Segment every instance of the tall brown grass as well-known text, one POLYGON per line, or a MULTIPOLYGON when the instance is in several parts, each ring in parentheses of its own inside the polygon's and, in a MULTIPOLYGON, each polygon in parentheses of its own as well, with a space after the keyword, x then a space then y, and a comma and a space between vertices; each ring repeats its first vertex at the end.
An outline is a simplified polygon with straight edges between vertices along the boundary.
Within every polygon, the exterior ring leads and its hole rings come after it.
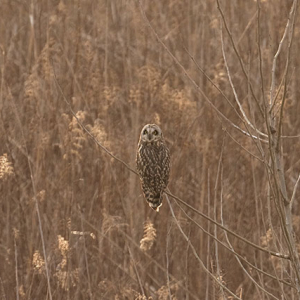
MULTIPOLYGON (((1 74, 0 109, 0 299, 233 299, 230 295, 206 273, 178 228, 179 224, 207 269, 225 286, 242 299, 273 299, 253 281, 278 299, 299 299, 296 290, 278 280, 293 284, 295 280, 290 262, 261 251, 228 234, 234 251, 260 269, 273 275, 275 279, 258 272, 243 261, 239 263, 234 255, 197 226, 188 217, 197 222, 207 231, 228 245, 224 231, 185 207, 186 215, 172 202, 178 223, 173 219, 166 199, 158 215, 151 210, 143 198, 137 176, 109 156, 89 138, 72 115, 54 79, 52 61, 58 81, 78 118, 103 146, 134 168, 136 147, 140 131, 144 124, 155 122, 161 126, 173 157, 169 190, 195 208, 257 245, 284 254, 288 253, 269 185, 268 172, 262 163, 249 154, 261 155, 253 140, 233 128, 205 100, 204 94, 221 113, 244 130, 245 126, 234 110, 239 110, 230 85, 222 53, 220 30, 221 19, 216 2, 191 0, 143 1, 143 10, 160 39, 204 93, 200 93, 158 40, 144 18, 137 1, 18 1, 2 0, 0 12, 0 58, 1 74), (203 74, 201 68, 230 100, 232 107, 203 74)), ((263 96, 268 97, 273 59, 287 22, 291 1, 281 0, 261 0, 260 27, 258 31, 256 1, 224 1, 220 2, 232 35, 249 76, 249 82, 244 76, 223 24, 224 49, 236 91, 247 115, 259 130, 266 132, 265 121, 258 110, 250 90, 250 81, 257 99, 262 103, 263 96), (261 77, 257 39, 259 31, 263 77, 261 77), (264 96, 261 87, 263 78, 265 89, 264 96)), ((300 135, 299 104, 300 30, 298 17, 295 25, 284 107, 283 136, 300 135)), ((283 154, 287 192, 291 196, 299 174, 300 164, 299 154, 300 142, 298 138, 283 138, 283 154)), ((299 201, 297 192, 292 213, 297 246, 300 251, 299 201)), ((288 49, 286 42, 277 61, 277 88, 284 73, 288 49)), ((278 112, 283 101, 279 100, 274 109, 278 112)), ((268 145, 263 143, 259 146, 267 153, 268 145)))

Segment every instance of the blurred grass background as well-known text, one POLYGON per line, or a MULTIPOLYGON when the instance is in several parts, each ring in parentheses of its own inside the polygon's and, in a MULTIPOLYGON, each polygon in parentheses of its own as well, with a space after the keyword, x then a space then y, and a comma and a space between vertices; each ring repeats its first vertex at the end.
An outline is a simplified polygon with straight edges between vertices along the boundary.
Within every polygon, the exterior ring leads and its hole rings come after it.
MULTIPOLYGON (((0 299, 49 299, 43 252, 35 199, 39 207, 53 299, 186 299, 224 299, 220 289, 207 276, 174 223, 166 200, 158 214, 152 211, 143 198, 138 178, 100 149, 81 129, 71 114, 54 80, 51 58, 60 84, 78 117, 98 140, 114 154, 135 168, 135 152, 141 128, 147 123, 156 123, 161 126, 172 155, 172 167, 169 187, 172 192, 200 211, 220 221, 220 200, 222 195, 224 221, 229 228, 259 245, 284 252, 284 246, 273 243, 270 227, 270 217, 274 228, 278 228, 276 214, 267 198, 267 175, 264 166, 235 142, 229 134, 249 151, 260 156, 251 139, 236 131, 219 117, 158 42, 142 16, 138 1, 66 1, 48 0, 16 1, 2 0, 0 14, 0 55, 1 77, 0 106, 1 117, 0 130, 0 299), (222 148, 222 179, 217 179, 219 162, 222 148)), ((222 55, 220 33, 220 17, 215 1, 168 0, 143 2, 144 11, 158 35, 216 107, 235 124, 244 127, 232 108, 193 63, 192 56, 238 110, 228 79, 222 55)), ((245 299, 269 299, 258 290, 237 263, 233 255, 220 246, 216 248, 214 241, 195 226, 175 205, 176 216, 206 267, 229 288, 245 299)), ((262 102, 262 95, 257 42, 257 7, 255 1, 225 1, 221 2, 228 24, 248 72, 256 97, 262 102)), ((261 24, 260 33, 263 64, 263 76, 267 98, 271 77, 271 64, 286 24, 291 2, 283 0, 266 0, 261 2, 261 24)), ((297 20, 292 50, 283 128, 283 135, 298 135, 300 130, 299 107, 299 20, 297 20)), ((249 84, 243 74, 228 38, 224 31, 225 51, 235 87, 246 112, 259 129, 264 131, 263 119, 259 114, 249 91, 249 84)), ((262 253, 232 237, 231 242, 238 253, 266 271, 286 279, 283 269, 288 268, 287 263, 262 253)), ((288 193, 291 193, 299 172, 299 137, 283 141, 288 193)), ((288 299, 293 299, 293 290, 278 283, 253 271, 252 276, 264 287, 278 297, 284 292, 288 299)), ((287 45, 278 59, 277 75, 279 82, 284 70, 287 45)), ((211 233, 215 230, 214 226, 190 211, 189 215, 211 233)), ((294 218, 297 237, 300 231, 299 204, 295 201, 294 218)), ((218 231, 218 237, 224 241, 223 233, 218 231)))

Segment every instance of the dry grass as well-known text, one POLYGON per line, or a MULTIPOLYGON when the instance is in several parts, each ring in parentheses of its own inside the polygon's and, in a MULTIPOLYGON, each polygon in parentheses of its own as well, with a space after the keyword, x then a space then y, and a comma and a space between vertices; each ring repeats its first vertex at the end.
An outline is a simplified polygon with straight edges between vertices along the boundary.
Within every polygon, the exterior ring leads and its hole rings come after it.
MULTIPOLYGON (((173 221, 166 200, 158 214, 152 211, 143 199, 137 176, 106 154, 89 139, 70 112, 55 82, 51 61, 62 89, 79 119, 98 140, 114 154, 134 168, 136 147, 140 131, 144 124, 155 122, 161 126, 173 157, 169 190, 195 208, 221 222, 221 197, 225 225, 240 235, 263 247, 283 253, 287 252, 275 207, 268 190, 268 177, 265 167, 245 150, 259 157, 259 150, 251 139, 233 128, 218 115, 199 93, 157 40, 143 18, 137 1, 18 1, 2 0, 0 14, 0 64, 1 72, 0 105, 0 299, 77 299, 233 299, 208 277, 173 221), (47 258, 44 253, 39 224, 42 228, 47 258), (37 217, 36 203, 40 212, 41 225, 37 217), (222 148, 221 171, 218 166, 222 148), (49 270, 47 276, 45 261, 49 270)), ((215 1, 190 1, 169 0, 161 1, 143 1, 146 14, 158 35, 217 109, 238 126, 246 130, 234 109, 238 111, 229 82, 221 50, 220 17, 215 1), (193 58, 229 99, 231 107, 193 62, 193 58)), ((251 281, 232 254, 195 225, 174 205, 179 223, 207 268, 227 287, 243 299, 271 299, 251 281)), ((222 7, 257 98, 262 103, 262 95, 257 36, 256 1, 224 1, 222 7)), ((285 0, 261 1, 261 37, 262 67, 266 98, 269 92, 272 60, 284 30, 291 3, 285 0)), ((283 135, 300 135, 300 95, 299 68, 300 26, 298 17, 290 58, 290 66, 284 110, 283 135)), ((263 118, 259 113, 228 37, 223 30, 225 50, 233 82, 246 114, 261 131, 266 131, 263 118)), ((289 263, 253 248, 236 238, 229 236, 233 249, 257 267, 289 283, 294 280, 289 263)), ((288 196, 292 194, 300 169, 300 138, 283 139, 283 153, 288 196)), ((245 263, 245 268, 261 286, 278 298, 297 299, 295 290, 255 271, 245 263)), ((226 243, 224 232, 187 209, 188 215, 206 230, 226 243)), ((285 44, 278 59, 276 75, 279 84, 284 71, 287 48, 285 44)), ((296 195, 293 211, 294 220, 299 220, 299 202, 296 195)), ((295 221, 296 242, 299 248, 300 225, 295 221)), ((275 107, 278 112, 282 101, 280 97, 275 107)), ((262 143, 261 148, 267 152, 269 146, 262 143)))
POLYGON ((144 228, 144 233, 143 237, 140 242, 140 249, 143 251, 147 251, 151 249, 155 240, 156 236, 156 230, 154 227, 152 222, 148 219, 145 223, 144 228))

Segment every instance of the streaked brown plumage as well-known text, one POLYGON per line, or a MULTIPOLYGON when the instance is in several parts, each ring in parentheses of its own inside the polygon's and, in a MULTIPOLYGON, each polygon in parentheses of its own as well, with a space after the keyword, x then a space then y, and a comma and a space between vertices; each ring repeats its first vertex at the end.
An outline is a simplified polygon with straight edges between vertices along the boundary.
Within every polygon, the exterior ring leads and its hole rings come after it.
POLYGON ((138 146, 136 161, 137 165, 137 169, 140 177, 142 189, 145 197, 150 207, 158 212, 162 202, 163 193, 168 184, 170 168, 170 157, 169 150, 166 145, 163 136, 161 129, 155 124, 148 124, 142 129, 138 146))

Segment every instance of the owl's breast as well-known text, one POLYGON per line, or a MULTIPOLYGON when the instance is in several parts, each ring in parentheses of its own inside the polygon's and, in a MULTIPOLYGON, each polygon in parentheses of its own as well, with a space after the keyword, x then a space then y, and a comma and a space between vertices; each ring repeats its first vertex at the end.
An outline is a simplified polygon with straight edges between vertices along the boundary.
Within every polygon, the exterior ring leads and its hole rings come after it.
POLYGON ((144 175, 149 176, 156 176, 160 177, 162 173, 163 165, 164 167, 165 156, 164 151, 162 151, 161 147, 149 146, 145 146, 140 148, 139 154, 140 164, 142 168, 144 175))

